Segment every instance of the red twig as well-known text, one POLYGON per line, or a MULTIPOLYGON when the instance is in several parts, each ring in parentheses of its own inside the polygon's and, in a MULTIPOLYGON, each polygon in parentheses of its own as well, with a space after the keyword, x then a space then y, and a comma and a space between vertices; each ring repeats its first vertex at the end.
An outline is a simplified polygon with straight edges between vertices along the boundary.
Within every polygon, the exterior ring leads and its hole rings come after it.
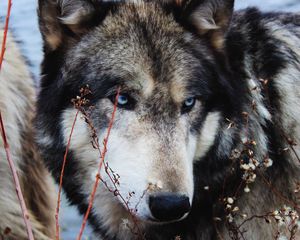
POLYGON ((2 63, 3 61, 6 48, 6 42, 8 30, 8 27, 10 15, 12 4, 12 0, 8 0, 8 3, 7 12, 5 24, 3 37, 1 53, 0 58, 0 69, 1 71, 2 63))
POLYGON ((119 87, 115 100, 114 107, 111 118, 109 124, 106 136, 103 142, 104 148, 103 152, 102 150, 101 158, 98 169, 98 173, 96 176, 96 178, 92 193, 91 194, 87 210, 83 220, 77 240, 81 240, 87 221, 89 215, 93 204, 97 188, 101 179, 101 177, 100 172, 104 162, 107 150, 107 145, 110 134, 113 124, 117 107, 117 101, 119 96, 120 90, 120 88, 119 87))
POLYGON ((20 184, 18 177, 17 171, 15 167, 14 163, 11 157, 10 148, 8 143, 4 126, 2 116, 0 111, 0 125, 1 133, 3 141, 7 159, 9 163, 9 165, 11 169, 15 185, 18 198, 20 202, 22 212, 29 240, 34 240, 31 224, 29 220, 29 216, 25 203, 20 184))
POLYGON ((56 240, 59 240, 60 238, 60 234, 59 217, 60 205, 62 188, 64 172, 66 164, 68 152, 70 147, 71 140, 74 130, 75 125, 78 117, 79 111, 80 110, 77 110, 72 126, 65 152, 63 162, 60 176, 60 180, 59 187, 57 203, 55 219, 56 219, 56 240))

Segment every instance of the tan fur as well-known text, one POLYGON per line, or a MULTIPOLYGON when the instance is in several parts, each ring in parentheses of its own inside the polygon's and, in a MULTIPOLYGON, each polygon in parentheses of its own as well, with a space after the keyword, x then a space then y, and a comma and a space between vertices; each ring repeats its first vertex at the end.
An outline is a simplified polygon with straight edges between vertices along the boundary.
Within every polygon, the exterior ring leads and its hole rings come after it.
POLYGON ((54 1, 51 5, 51 3, 47 3, 47 14, 42 11, 44 11, 43 9, 39 9, 39 15, 46 15, 45 21, 47 21, 48 25, 43 28, 41 28, 41 31, 43 31, 47 33, 47 35, 44 40, 47 42, 48 42, 49 48, 53 50, 57 48, 62 42, 62 32, 60 28, 60 26, 59 19, 54 19, 50 17, 51 15, 56 13, 57 11, 57 7, 56 9, 55 4, 54 1))
MULTIPOLYGON (((42 163, 33 143, 33 135, 32 122, 34 114, 35 90, 34 92, 33 81, 26 67, 25 62, 11 36, 9 34, 8 39, 6 54, 0 74, 0 108, 3 118, 13 160, 16 166, 25 200, 29 213, 34 233, 35 239, 52 239, 54 232, 54 217, 53 184, 46 169, 42 163)), ((17 240, 28 239, 25 226, 10 169, 7 162, 3 146, 3 142, 1 137, 0 142, 0 210, 1 214, 0 229, 0 238, 17 240)), ((0 34, 0 46, 2 43, 3 31, 1 29, 0 34)))
POLYGON ((217 3, 220 5, 218 9, 215 7, 213 2, 209 1, 204 1, 194 12, 191 16, 191 21, 202 35, 209 34, 212 44, 216 49, 222 50, 224 46, 224 35, 230 22, 231 14, 228 10, 227 3, 220 1, 217 3))

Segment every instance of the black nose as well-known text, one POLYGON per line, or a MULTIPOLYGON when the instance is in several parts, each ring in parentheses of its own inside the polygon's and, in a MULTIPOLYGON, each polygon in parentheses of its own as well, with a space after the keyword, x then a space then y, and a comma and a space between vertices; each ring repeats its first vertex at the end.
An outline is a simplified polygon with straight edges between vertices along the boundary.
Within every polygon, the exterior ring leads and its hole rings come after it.
POLYGON ((177 220, 184 216, 184 214, 188 213, 191 207, 190 205, 189 198, 186 196, 173 193, 161 193, 149 197, 149 204, 151 212, 154 218, 155 218, 160 221, 168 221, 177 220))

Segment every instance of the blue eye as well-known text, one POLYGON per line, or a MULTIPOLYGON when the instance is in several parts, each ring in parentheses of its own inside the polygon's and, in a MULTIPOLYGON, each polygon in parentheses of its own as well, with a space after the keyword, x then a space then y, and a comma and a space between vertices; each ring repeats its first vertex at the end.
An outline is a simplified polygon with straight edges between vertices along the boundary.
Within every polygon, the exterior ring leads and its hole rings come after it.
POLYGON ((116 95, 113 95, 109 96, 109 98, 113 105, 114 104, 116 103, 117 100, 117 106, 120 108, 122 108, 128 110, 133 110, 135 108, 137 101, 132 97, 129 94, 125 93, 121 93, 123 94, 119 94, 118 97, 116 95), (117 99, 115 98, 117 97, 117 99))
POLYGON ((194 106, 196 100, 193 96, 193 98, 190 98, 186 99, 184 103, 184 107, 188 107, 189 108, 194 106))
POLYGON ((190 97, 192 98, 188 98, 183 102, 182 109, 182 114, 190 112, 194 106, 196 102, 196 98, 194 97, 190 97))
POLYGON ((128 104, 129 100, 127 96, 123 95, 120 94, 118 97, 118 105, 123 106, 127 104, 128 104))

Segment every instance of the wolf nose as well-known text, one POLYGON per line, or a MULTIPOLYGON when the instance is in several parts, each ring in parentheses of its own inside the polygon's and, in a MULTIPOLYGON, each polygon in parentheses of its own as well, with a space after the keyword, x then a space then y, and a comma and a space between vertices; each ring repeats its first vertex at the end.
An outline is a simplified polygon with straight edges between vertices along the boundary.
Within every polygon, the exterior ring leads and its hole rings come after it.
POLYGON ((154 195, 149 197, 149 204, 150 210, 154 218, 155 218, 160 221, 168 221, 177 220, 184 216, 184 214, 188 213, 191 207, 190 204, 189 199, 188 197, 184 195, 180 195, 173 193, 162 193, 164 194, 160 194, 154 195))

